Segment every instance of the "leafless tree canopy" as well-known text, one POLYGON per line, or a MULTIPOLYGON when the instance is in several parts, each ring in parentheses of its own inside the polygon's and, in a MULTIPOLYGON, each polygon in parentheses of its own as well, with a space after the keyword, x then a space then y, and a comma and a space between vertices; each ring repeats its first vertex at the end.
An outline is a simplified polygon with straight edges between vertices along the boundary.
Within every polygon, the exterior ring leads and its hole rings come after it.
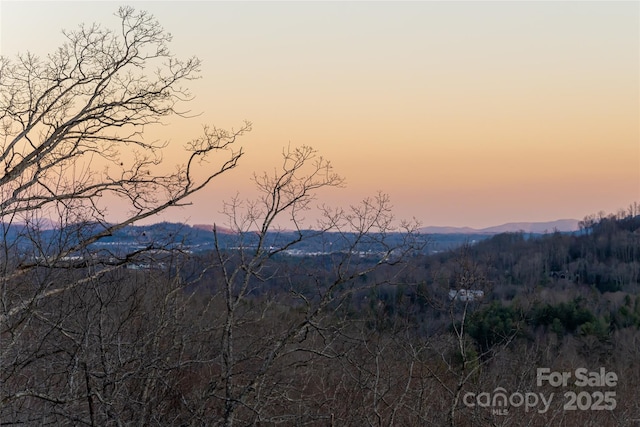
MULTIPOLYGON (((0 365, 2 369, 0 400, 2 421, 34 423, 44 412, 30 407, 23 399, 60 404, 76 399, 73 388, 61 391, 58 380, 75 384, 77 370, 57 378, 55 373, 68 368, 59 352, 71 349, 90 351, 92 336, 105 340, 116 323, 109 322, 127 310, 122 299, 131 298, 132 307, 140 308, 140 294, 117 286, 119 268, 146 250, 161 250, 155 241, 138 250, 95 257, 88 250, 90 245, 122 228, 174 206, 189 203, 188 197, 205 187, 215 177, 235 167, 243 153, 235 141, 252 127, 246 122, 237 130, 227 131, 209 126, 194 140, 181 142, 186 153, 184 161, 170 169, 162 155, 169 142, 149 140, 146 133, 154 125, 164 125, 173 117, 185 116, 184 103, 192 98, 185 84, 198 77, 200 63, 197 58, 179 59, 168 50, 171 37, 150 14, 125 7, 118 10, 116 30, 95 24, 64 32, 65 42, 58 50, 41 59, 29 52, 13 58, 0 57, 0 226, 2 230, 0 261, 0 365), (126 216, 115 222, 104 201, 116 201, 126 209, 126 216), (110 325, 97 335, 80 324, 93 318, 110 325), (63 324, 59 323, 72 313, 82 313, 86 320, 63 324), (117 285, 106 292, 95 287, 107 282, 117 285), (87 289, 93 289, 98 301, 87 301, 87 289), (38 367, 32 364, 36 360, 43 360, 38 367), (50 228, 47 239, 42 236, 50 228)), ((133 322, 145 321, 132 312, 125 316, 133 322)))
MULTIPOLYGON (((393 226, 389 197, 381 194, 344 210, 322 206, 323 218, 312 232, 303 228, 305 213, 315 205, 317 189, 342 186, 344 179, 333 171, 330 163, 310 147, 286 148, 279 169, 253 176, 259 195, 254 201, 230 200, 224 207, 229 229, 237 238, 232 250, 219 243, 215 227, 216 247, 208 260, 194 262, 179 254, 169 257, 170 269, 134 273, 122 267, 141 254, 165 249, 155 241, 129 252, 96 257, 90 246, 129 225, 171 207, 189 203, 187 198, 236 165, 243 153, 235 140, 250 129, 249 122, 233 132, 206 126, 202 135, 184 144, 187 160, 168 175, 159 168, 167 142, 146 139, 148 127, 165 123, 171 117, 189 114, 181 106, 192 97, 184 85, 198 76, 198 59, 179 60, 169 50, 170 35, 147 13, 121 7, 116 31, 95 24, 64 32, 66 40, 60 49, 43 59, 30 54, 0 59, 0 116, 1 128, 0 217, 2 229, 0 324, 0 422, 105 425, 231 424, 279 418, 271 409, 285 390, 268 384, 306 353, 333 356, 333 350, 321 351, 312 346, 328 332, 333 313, 353 294, 371 286, 360 278, 377 269, 398 263, 405 253, 385 241, 393 226), (342 238, 343 251, 334 257, 326 277, 314 279, 304 291, 287 271, 275 273, 273 260, 307 238, 321 236, 330 230, 342 238), (287 282, 282 301, 255 299, 261 283, 272 280, 287 282), (113 223, 103 201, 115 198, 128 205, 128 217, 113 223), (375 243, 381 248, 376 260, 360 261, 359 245, 375 243), (269 239, 285 217, 293 227, 276 246, 269 239), (286 303, 297 307, 284 322, 271 323, 286 303)), ((414 225, 401 225, 410 237, 414 225)))
POLYGON ((186 114, 181 108, 182 102, 192 98, 184 85, 198 76, 200 61, 196 58, 182 60, 175 57, 167 47, 172 38, 151 15, 128 8, 118 10, 119 28, 115 31, 95 24, 64 32, 66 42, 54 53, 42 59, 28 53, 13 59, 0 58, 0 123, 1 153, 0 192, 2 196, 0 215, 4 222, 54 220, 61 226, 69 222, 93 221, 105 224, 104 230, 77 243, 82 246, 117 228, 157 213, 170 206, 185 203, 184 199, 200 189, 216 176, 235 166, 242 153, 241 148, 232 148, 236 138, 251 128, 247 122, 238 130, 229 132, 209 126, 199 138, 183 144, 190 156, 170 174, 157 172, 167 142, 146 140, 144 131, 172 116, 186 114), (119 197, 119 203, 128 203, 130 216, 120 223, 106 225, 105 210, 100 197, 119 197), (223 156, 217 168, 210 169, 204 178, 196 179, 195 170, 201 160, 214 155, 223 156))

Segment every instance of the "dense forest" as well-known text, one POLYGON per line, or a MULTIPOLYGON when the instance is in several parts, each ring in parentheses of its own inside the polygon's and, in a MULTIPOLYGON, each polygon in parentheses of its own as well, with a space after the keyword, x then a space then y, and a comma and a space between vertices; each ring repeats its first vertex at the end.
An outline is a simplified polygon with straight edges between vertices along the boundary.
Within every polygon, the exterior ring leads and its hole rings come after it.
MULTIPOLYGON (((500 234, 480 242, 431 256, 415 250, 381 260, 379 253, 343 252, 302 257, 274 251, 246 276, 254 261, 240 246, 199 254, 174 253, 161 268, 131 269, 122 264, 68 293, 39 301, 36 313, 46 312, 48 316, 26 314, 4 325, 4 348, 2 423, 197 425, 486 425, 625 425, 638 416, 637 387, 640 372, 633 362, 640 356, 640 216, 636 212, 584 221, 580 232, 529 236, 522 233, 500 234), (566 383, 559 385, 540 379, 538 369, 567 376, 566 383), (470 298, 452 297, 451 291, 483 291, 470 298), (230 283, 239 283, 244 291, 231 290, 230 283)), ((66 268, 61 270, 39 269, 50 281, 84 277, 87 271, 66 268)))

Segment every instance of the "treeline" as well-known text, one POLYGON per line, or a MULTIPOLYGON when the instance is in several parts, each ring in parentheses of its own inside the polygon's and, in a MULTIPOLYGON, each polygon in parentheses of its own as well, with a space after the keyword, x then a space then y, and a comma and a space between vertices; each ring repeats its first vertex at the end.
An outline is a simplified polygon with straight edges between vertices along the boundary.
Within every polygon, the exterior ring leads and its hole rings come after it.
MULTIPOLYGON (((557 232, 536 238, 530 238, 524 233, 509 233, 497 235, 467 249, 470 256, 487 264, 489 279, 496 283, 531 286, 532 285, 551 285, 559 279, 567 280, 576 284, 592 286, 601 292, 630 291, 640 282, 640 215, 619 216, 606 216, 595 222, 583 221, 581 231, 574 233, 563 233, 557 232)), ((442 255, 441 260, 451 259, 453 254, 442 255)))
MULTIPOLYGON (((640 283, 640 216, 635 208, 615 215, 601 215, 597 221, 594 216, 585 218, 579 231, 572 233, 555 232, 549 235, 531 236, 521 232, 500 234, 473 245, 467 245, 457 250, 415 259, 413 269, 405 274, 405 280, 415 286, 383 286, 376 289, 375 301, 384 305, 383 311, 390 316, 412 316, 412 321, 421 323, 432 309, 433 301, 446 301, 447 292, 452 289, 474 289, 483 291, 482 305, 478 300, 470 304, 475 307, 490 303, 490 307, 477 312, 467 320, 479 323, 473 330, 486 330, 481 324, 501 325, 505 323, 526 325, 534 329, 543 327, 560 334, 593 331, 603 332, 632 326, 639 327, 640 297, 636 296, 640 283)), ((493 340, 479 336, 479 341, 493 340)))
MULTIPOLYGON (((540 330, 562 336, 566 334, 592 335, 603 339, 614 331, 630 327, 640 328, 640 296, 635 296, 640 284, 640 216, 630 209, 628 214, 603 215, 597 220, 589 217, 582 221, 579 232, 531 236, 521 232, 500 234, 473 245, 466 245, 456 250, 427 256, 418 253, 404 267, 400 274, 385 265, 354 278, 360 287, 339 303, 341 311, 352 318, 364 318, 377 328, 392 328, 398 322, 411 325, 426 336, 450 326, 448 311, 450 290, 471 289, 484 291, 483 299, 467 303, 474 313, 467 318, 470 335, 482 349, 487 349, 509 330, 518 328, 520 337, 535 335, 540 330)), ((264 266, 264 276, 253 278, 249 296, 258 300, 267 295, 274 297, 292 289, 311 299, 318 287, 329 286, 324 282, 330 275, 326 274, 339 264, 340 256, 327 254, 303 257, 279 256, 264 266)), ((204 256, 192 259, 192 268, 182 268, 183 273, 192 271, 189 281, 206 265, 211 264, 212 258, 204 256)), ((201 278, 195 288, 215 292, 218 281, 213 274, 201 278)), ((374 255, 355 257, 351 262, 365 269, 376 264, 378 258, 374 255)))
MULTIPOLYGON (((74 284, 72 291, 37 300, 20 317, 6 318, 3 328, 3 360, 0 423, 83 425, 377 425, 438 426, 531 425, 623 425, 638 417, 640 373, 631 361, 640 359, 640 298, 634 292, 638 285, 638 275, 620 278, 616 270, 633 269, 638 260, 639 216, 604 216, 575 233, 534 237, 519 233, 504 234, 449 252, 428 256, 410 249, 400 258, 395 251, 387 257, 358 250, 304 257, 281 254, 256 259, 252 247, 244 251, 224 248, 205 254, 175 253, 163 269, 132 270, 118 265, 87 278, 90 269, 34 269, 21 276, 20 293, 39 281, 74 284), (620 380, 612 388, 557 388, 537 385, 537 368, 565 373, 580 368, 613 371, 620 380), (547 409, 511 405, 503 411, 468 397, 498 391, 556 395, 547 409), (563 394, 569 391, 614 393, 615 409, 567 411, 563 394), (609 280, 595 281, 596 266, 605 266, 620 286, 614 293, 601 286, 609 280), (464 300, 449 294, 463 289, 483 292, 464 300)), ((275 249, 266 245, 266 255, 275 249)))

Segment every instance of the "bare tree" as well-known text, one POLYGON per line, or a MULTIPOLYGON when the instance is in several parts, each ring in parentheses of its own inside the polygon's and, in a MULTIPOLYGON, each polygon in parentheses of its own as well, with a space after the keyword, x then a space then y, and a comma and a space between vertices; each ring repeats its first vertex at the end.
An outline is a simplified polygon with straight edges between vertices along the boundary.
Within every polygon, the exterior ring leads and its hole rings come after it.
MULTIPOLYGON (((109 332, 103 328, 95 335, 90 328, 70 326, 67 322, 80 311, 86 314, 106 304, 102 281, 144 251, 161 249, 162 242, 147 242, 135 251, 99 253, 90 250, 91 245, 123 228, 167 209, 190 203, 188 198, 209 184, 214 178, 236 166, 243 153, 235 140, 252 128, 248 122, 232 132, 206 126, 201 136, 184 143, 185 158, 169 172, 162 156, 168 142, 148 140, 145 134, 151 126, 164 123, 171 118, 189 115, 179 106, 193 97, 184 85, 198 76, 200 64, 198 58, 179 59, 168 50, 171 37, 150 14, 125 7, 118 10, 116 31, 99 25, 80 25, 77 29, 63 32, 66 41, 60 48, 43 59, 27 52, 14 59, 0 57, 0 218, 2 229, 0 268, 0 363, 3 373, 0 389, 0 416, 18 422, 25 413, 32 417, 25 422, 35 422, 43 406, 66 403, 78 398, 75 375, 53 375, 65 368, 57 363, 81 358, 56 358, 67 351, 61 343, 71 343, 73 348, 89 352, 91 337, 105 338, 109 332), (114 223, 106 206, 115 200, 126 209, 127 215, 114 223), (35 384, 27 378, 47 378, 47 383, 35 384), (86 299, 90 287, 95 294, 90 304, 86 299)), ((92 414, 81 422, 101 424, 94 410, 100 401, 109 407, 109 399, 90 385, 98 378, 107 379, 116 371, 103 364, 101 375, 87 359, 72 372, 86 372, 85 396, 92 414)), ((108 310, 93 311, 99 319, 124 317, 129 322, 140 322, 135 317, 108 310)))
POLYGON ((447 413, 438 421, 442 425, 446 424, 452 426, 465 425, 465 419, 472 425, 483 425, 488 422, 482 418, 487 414, 474 412, 463 403, 464 393, 469 391, 470 384, 478 383, 488 386, 490 377, 484 377, 484 372, 497 358, 518 336, 520 325, 514 324, 503 330, 494 331, 496 325, 491 325, 488 332, 492 340, 485 343, 478 343, 484 338, 473 337, 470 331, 474 315, 482 313, 482 309, 488 305, 487 301, 492 285, 486 274, 486 267, 474 258, 471 247, 466 244, 459 248, 450 268, 436 274, 429 303, 437 312, 446 313, 448 321, 438 333, 434 334, 425 344, 425 352, 441 363, 427 365, 432 386, 442 390, 442 414, 447 413))
MULTIPOLYGON (((24 225, 22 236, 31 243, 32 253, 11 260, 18 265, 18 272, 44 265, 53 267, 86 249, 89 245, 123 227, 172 207, 187 204, 187 198, 201 189, 217 176, 236 166, 243 150, 232 148, 237 137, 250 130, 248 122, 238 130, 229 132, 211 127, 205 128, 203 135, 187 143, 185 163, 168 174, 158 171, 166 141, 146 141, 144 133, 147 128, 173 115, 185 115, 177 106, 192 97, 183 84, 197 77, 200 63, 197 58, 179 60, 167 49, 171 38, 150 14, 122 7, 117 14, 121 23, 117 32, 97 25, 81 25, 77 30, 64 32, 67 41, 45 60, 28 53, 11 60, 0 58, 0 161, 2 165, 0 180, 0 213, 5 229, 16 222, 24 225), (38 239, 40 228, 51 223, 63 232, 56 247, 43 247, 38 239), (128 216, 117 223, 109 222, 104 200, 114 200, 128 207, 128 216), (206 176, 196 179, 197 165, 217 153, 224 154, 215 166, 208 165, 206 176)), ((9 306, 5 300, 3 317, 14 315, 29 304, 28 300, 9 306)), ((63 289, 47 286, 33 295, 36 299, 63 289)), ((12 275, 5 274, 3 296, 7 298, 9 279, 12 275)), ((10 264, 9 255, 5 249, 5 265, 10 264)), ((13 256, 25 255, 15 250, 13 256)))
MULTIPOLYGON (((218 270, 222 279, 221 293, 225 302, 224 320, 219 336, 221 349, 220 380, 211 396, 223 402, 224 409, 222 417, 226 426, 234 425, 240 411, 246 415, 238 421, 245 422, 282 420, 282 413, 272 412, 276 401, 282 404, 283 392, 288 396, 297 395, 299 402, 303 393, 288 381, 289 393, 285 393, 274 378, 280 372, 292 369, 311 355, 332 358, 338 354, 331 344, 336 337, 336 312, 350 295, 375 285, 358 279, 383 266, 401 266, 405 257, 413 248, 414 223, 394 224, 389 198, 380 194, 346 210, 322 207, 322 218, 311 231, 302 226, 305 212, 311 209, 316 189, 341 186, 344 180, 333 172, 330 163, 308 147, 284 150, 282 166, 271 174, 256 175, 255 182, 262 195, 256 200, 244 203, 238 199, 231 201, 226 208, 230 227, 238 236, 232 251, 218 243, 215 251, 217 259, 212 268, 218 270), (323 254, 330 266, 314 278, 309 270, 297 280, 293 272, 273 271, 269 261, 275 257, 290 255, 300 243, 310 239, 327 238, 330 232, 337 240, 327 243, 328 251, 323 254), (277 301, 270 301, 253 307, 248 305, 267 279, 281 276, 290 296, 280 293, 277 301), (276 318, 286 304, 287 319, 263 329, 268 319, 276 318), (279 229, 276 225, 281 217, 288 218, 293 229, 279 229), (389 233, 400 230, 404 239, 400 242, 389 242, 389 233)), ((316 415, 327 422, 331 414, 316 415)))

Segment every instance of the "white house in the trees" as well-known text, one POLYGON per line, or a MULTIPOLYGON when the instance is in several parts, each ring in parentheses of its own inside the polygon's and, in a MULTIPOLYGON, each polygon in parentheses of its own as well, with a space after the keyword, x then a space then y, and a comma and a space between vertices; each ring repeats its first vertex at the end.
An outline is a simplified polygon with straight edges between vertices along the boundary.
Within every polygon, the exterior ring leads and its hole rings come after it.
POLYGON ((449 291, 449 299, 452 300, 469 301, 473 301, 484 298, 484 292, 481 290, 461 289, 457 290, 453 289, 449 291))

